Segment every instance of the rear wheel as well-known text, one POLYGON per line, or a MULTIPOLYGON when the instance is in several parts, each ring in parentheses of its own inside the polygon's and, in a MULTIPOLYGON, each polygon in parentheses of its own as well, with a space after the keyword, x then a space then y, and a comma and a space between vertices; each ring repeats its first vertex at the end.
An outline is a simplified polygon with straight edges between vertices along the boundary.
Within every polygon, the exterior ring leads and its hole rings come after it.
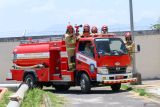
POLYGON ((80 85, 82 93, 86 93, 85 94, 89 93, 91 89, 91 85, 89 77, 85 74, 82 74, 80 80, 80 85))
POLYGON ((68 85, 56 85, 54 86, 56 91, 65 91, 69 90, 70 86, 68 85))
POLYGON ((26 74, 24 81, 29 87, 30 88, 35 88, 36 86, 36 79, 35 78, 32 74, 28 74, 27 76, 26 74))
POLYGON ((111 87, 112 91, 116 92, 120 90, 121 87, 121 83, 116 83, 118 84, 112 84, 111 87))

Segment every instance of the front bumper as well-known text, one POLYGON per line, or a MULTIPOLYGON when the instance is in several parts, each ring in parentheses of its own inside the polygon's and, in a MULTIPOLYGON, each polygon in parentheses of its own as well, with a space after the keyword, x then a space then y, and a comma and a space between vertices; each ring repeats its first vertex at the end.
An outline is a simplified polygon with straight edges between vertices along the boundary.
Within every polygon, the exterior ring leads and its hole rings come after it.
POLYGON ((136 82, 137 80, 137 78, 132 78, 132 73, 127 73, 129 74, 116 74, 112 75, 108 74, 108 75, 97 74, 97 82, 100 82, 104 84, 110 84, 121 83, 125 83, 136 82), (124 76, 123 77, 122 79, 117 79, 115 78, 120 76, 124 76))

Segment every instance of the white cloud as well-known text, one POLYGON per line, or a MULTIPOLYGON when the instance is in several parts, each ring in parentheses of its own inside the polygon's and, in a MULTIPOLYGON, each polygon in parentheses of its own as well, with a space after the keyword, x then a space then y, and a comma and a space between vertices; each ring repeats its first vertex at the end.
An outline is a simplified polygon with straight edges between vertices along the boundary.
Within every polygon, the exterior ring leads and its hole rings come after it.
POLYGON ((129 13, 128 15, 127 11, 123 11, 117 12, 117 11, 113 9, 103 10, 99 11, 101 10, 92 10, 92 11, 88 9, 83 9, 79 10, 76 10, 72 11, 66 10, 62 13, 61 13, 60 17, 66 16, 66 18, 67 18, 71 21, 73 21, 73 23, 88 23, 94 25, 100 26, 104 24, 110 25, 119 24, 128 24, 129 22, 129 13))
POLYGON ((30 10, 31 13, 42 13, 52 11, 56 9, 55 0, 47 0, 41 4, 37 4, 33 5, 31 9, 30 10))
POLYGON ((26 1, 28 0, 0 0, 0 9, 4 9, 9 8, 12 6, 16 6, 25 2, 26 1))
MULTIPOLYGON (((24 29, 29 29, 38 31, 46 29, 50 27, 51 26, 56 26, 56 28, 60 30, 61 30, 61 26, 65 25, 67 25, 69 21, 74 25, 75 24, 83 24, 87 23, 91 25, 95 25, 99 27, 101 27, 101 25, 106 24, 112 27, 115 27, 116 30, 119 29, 123 28, 123 26, 129 26, 129 7, 128 0, 101 0, 103 1, 95 0, 43 0, 0 0, 0 30, 2 31, 6 31, 6 32, 10 30, 17 31, 21 31, 24 29), (57 28, 57 25, 62 25, 59 27, 57 28)), ((159 7, 154 5, 159 3, 151 2, 156 4, 153 4, 149 7, 147 6, 151 4, 149 4, 141 5, 140 1, 135 0, 134 7, 134 20, 136 24, 147 25, 151 24, 154 20, 158 20, 158 18, 160 15, 159 10, 158 12, 159 7)))
POLYGON ((160 15, 159 11, 150 11, 146 10, 148 11, 141 11, 140 14, 135 14, 135 22, 138 22, 144 19, 151 19, 158 20, 158 19, 160 16, 160 15))

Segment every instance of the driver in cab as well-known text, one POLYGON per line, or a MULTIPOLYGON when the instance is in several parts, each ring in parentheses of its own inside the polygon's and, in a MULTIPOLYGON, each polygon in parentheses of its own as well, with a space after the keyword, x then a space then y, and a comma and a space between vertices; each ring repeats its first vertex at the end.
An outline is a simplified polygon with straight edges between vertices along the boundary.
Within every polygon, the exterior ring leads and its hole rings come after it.
POLYGON ((93 53, 92 46, 91 42, 87 42, 85 46, 85 49, 84 50, 86 55, 92 57, 93 57, 93 53))

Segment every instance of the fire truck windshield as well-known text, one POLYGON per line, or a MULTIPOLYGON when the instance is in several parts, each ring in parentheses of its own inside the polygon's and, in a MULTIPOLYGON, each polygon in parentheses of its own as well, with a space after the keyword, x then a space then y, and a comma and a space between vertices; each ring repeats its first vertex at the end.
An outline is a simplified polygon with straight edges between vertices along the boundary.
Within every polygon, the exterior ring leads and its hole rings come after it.
POLYGON ((120 38, 98 38, 96 39, 95 40, 96 48, 99 55, 123 55, 128 53, 128 52, 124 43, 120 38))

